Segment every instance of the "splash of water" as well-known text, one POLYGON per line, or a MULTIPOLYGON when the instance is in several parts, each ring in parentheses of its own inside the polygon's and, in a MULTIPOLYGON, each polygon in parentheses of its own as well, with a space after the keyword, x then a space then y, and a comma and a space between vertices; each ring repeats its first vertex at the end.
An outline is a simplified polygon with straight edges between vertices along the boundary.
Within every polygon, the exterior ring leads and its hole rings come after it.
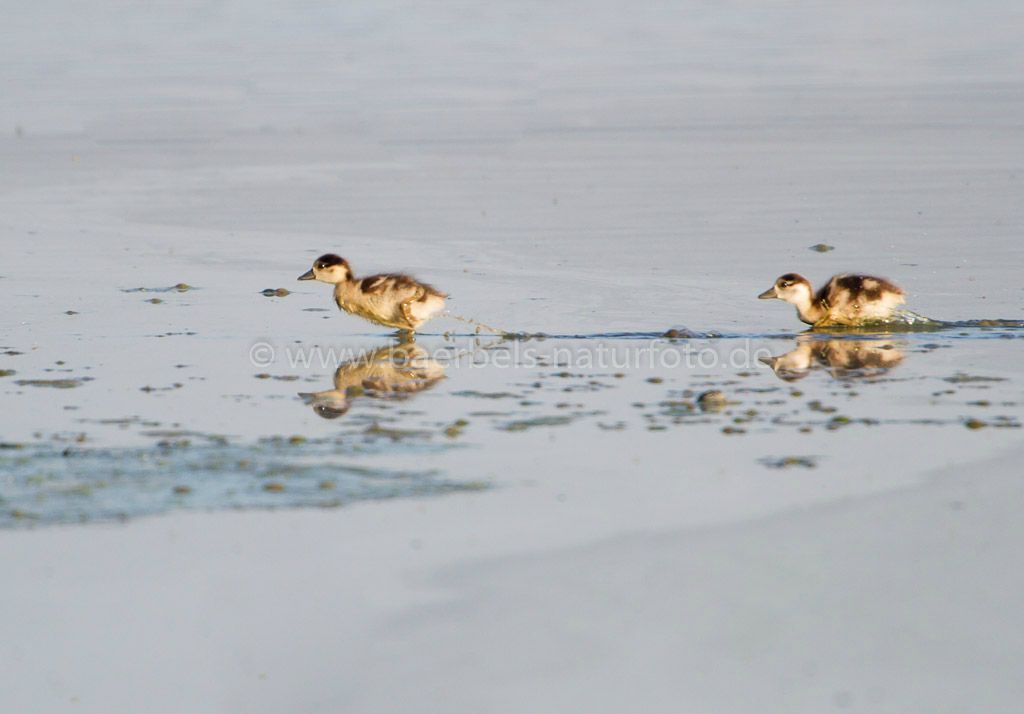
POLYGON ((454 314, 449 311, 445 311, 439 316, 445 317, 468 324, 473 325, 478 333, 485 330, 503 337, 510 336, 515 334, 508 331, 502 330, 473 319, 454 314))

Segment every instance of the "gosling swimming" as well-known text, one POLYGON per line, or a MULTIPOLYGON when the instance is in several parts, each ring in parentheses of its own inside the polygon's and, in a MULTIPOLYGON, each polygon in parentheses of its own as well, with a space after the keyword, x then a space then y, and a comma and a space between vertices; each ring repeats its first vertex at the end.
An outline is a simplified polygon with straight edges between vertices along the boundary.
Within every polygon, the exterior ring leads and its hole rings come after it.
POLYGON ((300 276, 297 280, 315 280, 334 285, 334 299, 340 309, 381 325, 411 332, 440 313, 444 308, 447 295, 430 286, 404 274, 380 274, 361 279, 355 278, 347 261, 334 254, 324 254, 314 261, 312 268, 300 276))
POLYGON ((815 294, 809 281, 799 274, 789 273, 779 277, 771 288, 759 295, 759 299, 781 299, 796 306, 799 319, 805 323, 818 327, 832 325, 855 326, 884 321, 892 318, 897 307, 905 302, 905 291, 886 279, 865 275, 845 274, 832 277, 827 284, 815 294))

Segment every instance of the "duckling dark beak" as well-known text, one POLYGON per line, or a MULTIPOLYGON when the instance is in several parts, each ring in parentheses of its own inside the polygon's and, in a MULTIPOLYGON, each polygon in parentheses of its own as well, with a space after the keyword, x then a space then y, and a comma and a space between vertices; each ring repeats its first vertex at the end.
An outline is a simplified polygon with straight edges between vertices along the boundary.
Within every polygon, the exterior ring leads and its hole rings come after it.
POLYGON ((773 287, 758 295, 758 299, 776 299, 777 297, 774 286, 773 287))
POLYGON ((300 281, 310 280, 314 280, 315 276, 313 270, 311 269, 306 272, 296 279, 300 281))

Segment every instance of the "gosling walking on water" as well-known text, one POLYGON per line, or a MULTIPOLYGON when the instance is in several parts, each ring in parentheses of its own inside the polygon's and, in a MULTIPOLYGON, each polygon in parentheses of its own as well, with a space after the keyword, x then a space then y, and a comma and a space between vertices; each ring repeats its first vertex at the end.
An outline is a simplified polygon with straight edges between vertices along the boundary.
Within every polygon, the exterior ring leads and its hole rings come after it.
POLYGON ((374 323, 404 331, 413 332, 421 325, 439 314, 444 308, 447 295, 430 286, 404 274, 381 274, 359 279, 354 276, 348 262, 335 254, 324 254, 314 261, 312 268, 300 276, 297 280, 315 280, 334 285, 334 299, 340 309, 368 320, 374 323))

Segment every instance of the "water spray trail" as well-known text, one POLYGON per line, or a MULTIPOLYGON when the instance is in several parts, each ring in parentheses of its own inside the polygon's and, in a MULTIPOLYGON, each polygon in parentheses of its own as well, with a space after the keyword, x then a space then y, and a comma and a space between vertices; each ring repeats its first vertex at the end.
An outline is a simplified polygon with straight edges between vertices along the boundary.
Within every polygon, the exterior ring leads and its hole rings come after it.
POLYGON ((476 327, 478 332, 481 330, 486 330, 501 336, 507 336, 511 334, 510 332, 496 328, 481 322, 454 314, 446 310, 441 316, 450 318, 476 327))

